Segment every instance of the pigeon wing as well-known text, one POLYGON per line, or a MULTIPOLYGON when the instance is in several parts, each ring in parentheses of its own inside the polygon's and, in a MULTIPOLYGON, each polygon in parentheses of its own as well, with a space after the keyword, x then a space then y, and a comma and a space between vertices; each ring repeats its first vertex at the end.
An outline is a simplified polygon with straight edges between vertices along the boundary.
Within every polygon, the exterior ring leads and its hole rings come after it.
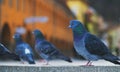
POLYGON ((23 56, 27 53, 28 55, 28 53, 31 54, 32 54, 32 52, 31 48, 28 44, 24 43, 23 44, 17 45, 15 50, 16 54, 17 54, 21 56, 23 56))
POLYGON ((39 53, 42 58, 48 59, 54 56, 58 53, 60 52, 55 48, 56 47, 47 41, 45 40, 41 42, 36 45, 36 49, 38 53, 39 53))
POLYGON ((100 56, 110 53, 109 49, 108 49, 102 41, 95 36, 91 34, 87 34, 85 38, 85 48, 92 54, 99 55, 100 56))
POLYGON ((33 52, 31 51, 33 51, 30 45, 26 43, 23 44, 23 45, 26 49, 25 48, 26 52, 27 53, 33 54, 33 52))
POLYGON ((46 54, 47 55, 52 55, 57 52, 59 51, 55 48, 55 46, 50 43, 46 41, 44 41, 42 45, 43 45, 43 47, 41 51, 42 52, 46 54))

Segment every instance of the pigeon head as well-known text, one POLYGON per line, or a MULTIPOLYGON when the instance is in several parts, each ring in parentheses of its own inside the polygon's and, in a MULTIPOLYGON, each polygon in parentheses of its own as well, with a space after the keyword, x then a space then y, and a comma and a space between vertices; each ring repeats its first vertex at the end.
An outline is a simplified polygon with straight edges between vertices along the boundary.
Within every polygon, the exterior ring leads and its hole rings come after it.
POLYGON ((70 22, 69 29, 70 27, 73 31, 81 33, 86 32, 86 30, 82 23, 80 21, 76 20, 71 20, 70 22))
POLYGON ((33 31, 33 33, 36 39, 44 39, 44 37, 41 31, 37 29, 33 31))
POLYGON ((15 40, 16 41, 22 41, 22 37, 19 33, 15 33, 13 37, 15 40))

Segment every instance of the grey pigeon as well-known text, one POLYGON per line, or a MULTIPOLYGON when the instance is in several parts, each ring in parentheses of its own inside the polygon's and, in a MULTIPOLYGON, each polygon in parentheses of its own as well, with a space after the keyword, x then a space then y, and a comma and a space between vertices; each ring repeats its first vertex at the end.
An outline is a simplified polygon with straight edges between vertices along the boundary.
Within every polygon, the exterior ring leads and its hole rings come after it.
POLYGON ((81 22, 77 20, 71 20, 70 23, 69 28, 71 28, 73 32, 74 46, 75 49, 78 54, 82 56, 87 60, 88 60, 88 61, 87 65, 91 65, 91 61, 95 61, 101 59, 103 59, 111 62, 115 64, 120 64, 120 62, 117 60, 120 60, 118 57, 113 55, 110 51, 106 45, 105 47, 105 44, 98 38, 94 35, 90 34, 85 28, 81 22))
POLYGON ((68 62, 72 62, 70 58, 63 55, 54 45, 46 40, 45 39, 41 31, 36 29, 36 30, 33 31, 33 33, 35 37, 35 49, 40 56, 47 61, 46 65, 47 63, 48 65, 48 61, 51 59, 60 59, 64 60, 68 62))
POLYGON ((14 53, 10 52, 4 45, 0 43, 0 58, 6 58, 16 60, 20 60, 19 56, 14 53))
POLYGON ((30 64, 35 64, 35 61, 33 55, 32 49, 29 44, 25 43, 22 39, 20 34, 19 33, 15 33, 13 37, 16 43, 16 47, 15 51, 17 55, 19 55, 20 58, 22 62, 26 61, 30 64))

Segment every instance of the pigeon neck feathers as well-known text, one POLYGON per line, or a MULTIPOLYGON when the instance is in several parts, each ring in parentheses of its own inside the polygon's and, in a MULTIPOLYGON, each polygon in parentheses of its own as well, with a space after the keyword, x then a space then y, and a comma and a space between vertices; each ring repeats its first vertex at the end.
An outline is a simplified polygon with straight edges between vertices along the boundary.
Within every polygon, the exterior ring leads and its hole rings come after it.
POLYGON ((73 30, 73 34, 75 38, 81 37, 86 33, 87 33, 86 29, 84 28, 82 28, 79 26, 74 29, 73 30))
POLYGON ((37 43, 44 40, 45 39, 41 39, 37 38, 38 39, 35 39, 36 44, 37 43))
POLYGON ((17 45, 23 43, 22 39, 18 39, 16 40, 15 40, 17 45))
POLYGON ((86 32, 81 34, 74 32, 73 31, 73 36, 75 41, 81 40, 84 36, 86 33, 86 32))
POLYGON ((73 31, 75 33, 79 35, 82 34, 86 33, 88 31, 84 28, 86 27, 81 26, 83 27, 80 26, 78 26, 74 28, 73 31))
POLYGON ((70 20, 70 24, 69 27, 72 28, 73 32, 78 34, 79 35, 84 33, 87 32, 87 31, 84 26, 80 21, 76 20, 72 20, 71 22, 70 20))
POLYGON ((79 25, 74 28, 73 29, 73 34, 74 38, 76 41, 83 38, 83 37, 87 32, 87 31, 83 25, 79 25))
POLYGON ((38 43, 39 41, 43 41, 44 39, 44 37, 41 31, 36 29, 36 30, 33 31, 33 33, 35 37, 35 42, 38 43))
POLYGON ((43 35, 39 35, 35 37, 35 42, 38 43, 39 41, 43 41, 44 40, 44 36, 43 35))

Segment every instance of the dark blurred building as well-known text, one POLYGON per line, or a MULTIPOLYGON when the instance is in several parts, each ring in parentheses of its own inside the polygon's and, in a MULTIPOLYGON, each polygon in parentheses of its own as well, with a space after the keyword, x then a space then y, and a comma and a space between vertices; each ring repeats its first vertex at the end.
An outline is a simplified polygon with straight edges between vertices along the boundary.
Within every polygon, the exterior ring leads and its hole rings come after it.
POLYGON ((61 2, 61 0, 0 0, 1 1, 0 6, 1 4, 0 21, 0 42, 4 44, 4 45, 8 47, 13 51, 14 41, 12 38, 13 34, 15 33, 17 28, 25 29, 26 33, 23 36, 24 40, 31 44, 32 46, 34 43, 34 39, 31 33, 33 29, 40 29, 43 33, 47 40, 48 40, 53 43, 61 50, 66 54, 72 55, 72 47, 73 49, 72 40, 72 34, 71 30, 67 29, 69 22, 71 19, 75 19, 75 17, 72 13, 68 8, 65 3, 66 2, 61 2), (34 19, 30 20, 29 19, 31 18, 39 18, 38 21, 34 19))

